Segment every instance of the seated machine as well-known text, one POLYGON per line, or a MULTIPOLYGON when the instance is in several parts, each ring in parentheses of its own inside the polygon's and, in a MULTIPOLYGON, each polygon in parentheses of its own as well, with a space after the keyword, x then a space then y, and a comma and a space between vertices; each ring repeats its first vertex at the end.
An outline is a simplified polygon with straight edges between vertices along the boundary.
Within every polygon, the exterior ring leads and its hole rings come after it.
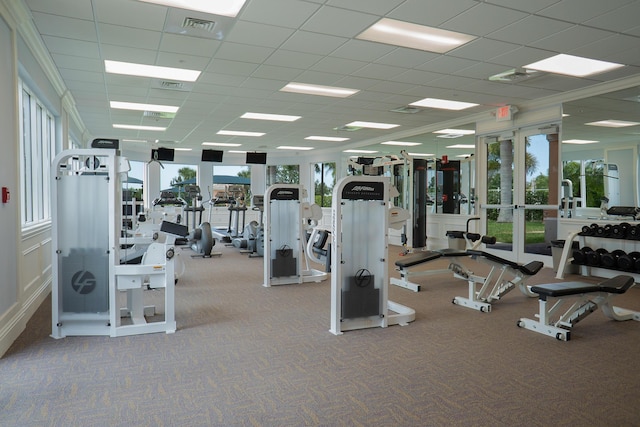
POLYGON ((389 208, 391 192, 389 178, 380 176, 349 176, 341 179, 334 187, 332 202, 332 225, 331 236, 332 240, 331 271, 331 323, 330 332, 337 335, 349 330, 378 327, 385 327, 398 324, 405 325, 415 320, 415 311, 408 307, 388 300, 388 227, 392 213, 389 208))
POLYGON ((518 321, 518 326, 527 329, 565 341, 570 340, 572 327, 600 307, 607 318, 619 321, 633 320, 640 321, 640 312, 633 311, 614 306, 612 302, 614 297, 624 293, 635 284, 633 277, 625 275, 619 275, 596 284, 577 282, 555 283, 532 286, 531 291, 539 297, 539 312, 536 320, 523 318, 518 321))

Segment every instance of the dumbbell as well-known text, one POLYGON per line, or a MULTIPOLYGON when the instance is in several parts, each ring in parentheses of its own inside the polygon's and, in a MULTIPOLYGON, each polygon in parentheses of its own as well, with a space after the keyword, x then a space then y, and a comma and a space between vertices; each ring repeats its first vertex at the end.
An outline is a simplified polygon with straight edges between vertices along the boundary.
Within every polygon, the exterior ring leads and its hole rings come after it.
POLYGON ((602 257, 608 254, 607 250, 603 248, 599 248, 594 251, 587 252, 586 256, 587 258, 587 264, 591 266, 599 266, 602 262, 602 257))
POLYGON ((624 253, 621 253, 617 260, 617 267, 622 270, 629 271, 634 269, 635 265, 635 260, 630 256, 632 255, 628 254, 624 253))
POLYGON ((622 224, 615 224, 610 226, 609 233, 609 237, 621 239, 626 237, 626 228, 623 227, 622 224))
POLYGON ((630 225, 627 231, 626 235, 627 239, 634 240, 640 240, 640 225, 630 225))
POLYGON ((628 238, 629 231, 631 227, 631 225, 630 224, 626 222, 623 222, 619 224, 619 225, 621 229, 622 233, 623 236, 620 238, 628 238))
POLYGON ((587 236, 594 236, 599 226, 597 226, 599 225, 594 223, 589 226, 583 226, 580 235, 587 236))
POLYGON ((607 225, 603 226, 598 226, 595 231, 595 234, 593 234, 597 237, 607 237, 611 225, 607 225))
POLYGON ((577 250, 573 250, 573 258, 575 263, 580 264, 586 265, 587 263, 587 253, 593 252, 593 249, 585 246, 577 250))
POLYGON ((631 252, 627 255, 629 255, 633 261, 633 267, 632 265, 633 270, 638 271, 640 271, 640 252, 634 251, 635 252, 631 252))
POLYGON ((618 268, 618 260, 620 256, 625 255, 626 257, 626 253, 622 250, 614 250, 614 251, 601 255, 601 263, 604 268, 614 269, 618 268))

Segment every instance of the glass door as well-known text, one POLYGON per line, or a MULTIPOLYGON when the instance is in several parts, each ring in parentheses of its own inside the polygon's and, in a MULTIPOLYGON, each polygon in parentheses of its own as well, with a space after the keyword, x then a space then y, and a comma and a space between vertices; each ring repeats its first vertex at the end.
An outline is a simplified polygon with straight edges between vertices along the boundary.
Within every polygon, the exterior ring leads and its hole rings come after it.
POLYGON ((486 235, 496 237, 496 244, 487 246, 487 250, 508 259, 524 263, 534 260, 540 260, 551 264, 551 242, 557 238, 557 228, 559 192, 559 146, 557 125, 543 128, 525 129, 495 137, 485 137, 484 142, 486 147, 485 184, 484 202, 480 205, 484 214, 486 235))
POLYGON ((496 255, 512 260, 516 255, 511 255, 514 250, 514 217, 515 213, 514 192, 514 150, 513 137, 509 135, 498 137, 484 137, 484 144, 486 148, 485 183, 484 203, 481 203, 481 208, 484 213, 486 236, 496 237, 496 244, 486 246, 490 252, 494 250, 498 251, 496 255))
POLYGON ((557 224, 559 209, 559 141, 558 129, 555 125, 544 128, 528 129, 519 132, 519 139, 522 143, 522 148, 518 162, 521 166, 519 171, 518 190, 516 191, 517 219, 514 223, 514 228, 519 236, 518 261, 523 262, 538 260, 550 262, 552 241, 557 239, 557 224), (550 257, 546 261, 543 257, 550 257))

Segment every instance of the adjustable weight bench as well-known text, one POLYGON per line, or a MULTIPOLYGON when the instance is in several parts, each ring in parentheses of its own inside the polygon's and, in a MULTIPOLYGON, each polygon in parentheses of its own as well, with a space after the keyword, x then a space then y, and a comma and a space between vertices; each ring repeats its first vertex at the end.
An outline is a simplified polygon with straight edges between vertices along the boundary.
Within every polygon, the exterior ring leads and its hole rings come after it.
MULTIPOLYGON (((420 265, 445 257, 455 257, 468 256, 467 251, 463 250, 447 249, 442 250, 424 251, 416 253, 395 262, 396 268, 399 271, 401 278, 390 278, 390 284, 398 286, 412 290, 416 292, 420 292, 420 285, 409 280, 410 277, 438 274, 450 271, 453 264, 450 264, 448 269, 439 269, 412 271, 411 268, 420 265)), ((463 269, 459 266, 457 266, 458 271, 463 269)))
POLYGON ((490 265, 491 269, 486 277, 465 274, 460 275, 454 270, 454 276, 468 280, 469 288, 468 298, 458 296, 453 299, 452 303, 484 312, 491 312, 492 302, 496 301, 518 286, 523 294, 533 298, 537 295, 531 292, 526 285, 526 281, 541 270, 544 265, 541 261, 533 261, 525 265, 514 262, 483 251, 475 250, 468 250, 467 254, 472 258, 490 265))
POLYGON ((527 329, 565 341, 570 340, 570 331, 573 326, 600 307, 606 316, 617 321, 635 320, 640 322, 640 313, 611 305, 615 295, 624 293, 634 285, 634 278, 626 275, 619 275, 596 284, 592 284, 581 282, 571 282, 537 285, 531 287, 531 291, 537 294, 539 298, 539 313, 535 315, 539 320, 522 318, 518 321, 517 326, 527 329), (564 310, 565 304, 569 304, 568 308, 564 310), (551 301, 555 301, 552 305, 551 301))

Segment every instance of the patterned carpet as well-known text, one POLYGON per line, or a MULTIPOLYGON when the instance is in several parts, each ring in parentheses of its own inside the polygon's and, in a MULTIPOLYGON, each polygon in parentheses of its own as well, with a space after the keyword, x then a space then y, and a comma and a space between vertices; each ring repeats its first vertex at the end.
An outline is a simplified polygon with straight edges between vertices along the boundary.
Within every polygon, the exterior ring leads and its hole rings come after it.
MULTIPOLYGON (((495 304, 491 313, 482 313, 450 304, 454 296, 467 294, 467 284, 447 273, 417 278, 423 290, 419 293, 391 286, 390 299, 416 309, 416 320, 411 325, 351 331, 337 337, 328 332, 330 324, 330 281, 266 288, 262 286, 262 258, 249 258, 235 249, 215 245, 223 254, 221 258, 191 260, 186 249, 183 254, 188 269, 176 288, 176 317, 179 330, 174 334, 153 334, 119 338, 97 337, 70 337, 59 340, 51 339, 50 298, 39 309, 25 331, 0 362, 0 426, 470 426, 628 426, 640 424, 640 374, 636 368, 640 347, 640 323, 611 321, 598 311, 575 326, 571 341, 563 342, 516 327, 519 317, 532 317, 537 310, 537 301, 514 291, 495 304)), ((619 305, 640 311, 640 289, 632 289, 618 299, 619 305)), ((553 272, 547 268, 530 280, 531 284, 553 282, 553 272)), ((447 265, 438 260, 429 266, 442 269, 447 265)), ((393 247, 390 262, 397 256, 393 247)))

